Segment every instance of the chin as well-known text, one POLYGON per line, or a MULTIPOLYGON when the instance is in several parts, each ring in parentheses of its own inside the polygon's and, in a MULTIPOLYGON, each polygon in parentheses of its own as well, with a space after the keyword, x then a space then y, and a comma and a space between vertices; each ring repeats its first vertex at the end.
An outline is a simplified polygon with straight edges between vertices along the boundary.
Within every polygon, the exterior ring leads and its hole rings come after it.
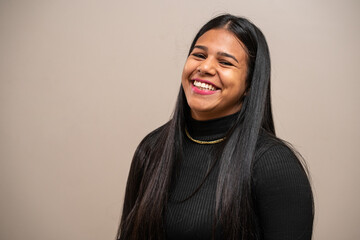
POLYGON ((207 105, 209 104, 191 104, 190 102, 189 106, 191 110, 198 113, 209 114, 212 112, 214 112, 214 107, 212 106, 207 105))

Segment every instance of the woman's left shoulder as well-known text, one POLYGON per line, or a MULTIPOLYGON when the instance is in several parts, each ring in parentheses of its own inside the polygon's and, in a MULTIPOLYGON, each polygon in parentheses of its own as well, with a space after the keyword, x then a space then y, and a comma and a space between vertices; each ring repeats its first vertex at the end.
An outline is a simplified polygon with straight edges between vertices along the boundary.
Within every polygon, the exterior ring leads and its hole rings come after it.
POLYGON ((261 130, 258 139, 255 152, 255 164, 260 161, 264 161, 265 158, 268 161, 272 160, 277 161, 288 159, 288 160, 292 159, 297 161, 294 162, 299 162, 297 157, 295 153, 297 153, 295 149, 288 143, 265 131, 266 130, 261 130))
POLYGON ((259 137, 255 159, 253 166, 252 173, 253 194, 263 231, 264 236, 268 239, 311 239, 314 214, 313 197, 310 183, 306 169, 302 164, 294 150, 283 141, 263 131, 259 137))
POLYGON ((260 176, 263 178, 288 178, 292 176, 298 178, 308 181, 307 176, 304 165, 300 160, 298 156, 300 156, 296 151, 291 145, 276 137, 262 130, 260 134, 256 149, 254 162, 253 167, 254 177, 256 178, 260 176))

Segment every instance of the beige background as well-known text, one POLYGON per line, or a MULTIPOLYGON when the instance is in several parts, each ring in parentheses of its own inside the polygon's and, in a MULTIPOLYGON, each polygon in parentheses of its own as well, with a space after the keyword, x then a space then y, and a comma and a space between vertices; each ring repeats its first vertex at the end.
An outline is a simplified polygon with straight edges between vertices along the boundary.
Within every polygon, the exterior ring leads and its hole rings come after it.
POLYGON ((189 45, 199 27, 212 17, 224 12, 246 16, 261 28, 268 40, 272 56, 273 98, 278 135, 294 144, 306 159, 312 175, 316 204, 316 215, 314 239, 326 240, 333 239, 351 240, 360 239, 359 181, 360 155, 360 79, 360 1, 307 0, 299 1, 280 0, 174 1, 133 1, 99 0, 85 1, 55 0, 33 1, 0 0, 0 240, 87 240, 114 239, 120 214, 127 175, 132 155, 139 141, 150 131, 167 121, 172 111, 179 86, 181 73, 189 45))

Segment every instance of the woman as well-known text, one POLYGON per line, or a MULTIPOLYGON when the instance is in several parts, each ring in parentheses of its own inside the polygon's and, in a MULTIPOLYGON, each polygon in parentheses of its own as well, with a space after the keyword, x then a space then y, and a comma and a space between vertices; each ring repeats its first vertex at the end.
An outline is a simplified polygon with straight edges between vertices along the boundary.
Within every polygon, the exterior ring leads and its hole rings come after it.
POLYGON ((284 142, 276 138, 271 108, 270 87, 270 58, 265 38, 259 29, 248 20, 227 14, 214 18, 202 27, 193 41, 183 70, 181 86, 173 116, 170 121, 145 137, 136 150, 128 178, 122 216, 117 239, 297 239, 311 239, 313 218, 313 202, 311 188, 305 171, 295 154, 284 142))

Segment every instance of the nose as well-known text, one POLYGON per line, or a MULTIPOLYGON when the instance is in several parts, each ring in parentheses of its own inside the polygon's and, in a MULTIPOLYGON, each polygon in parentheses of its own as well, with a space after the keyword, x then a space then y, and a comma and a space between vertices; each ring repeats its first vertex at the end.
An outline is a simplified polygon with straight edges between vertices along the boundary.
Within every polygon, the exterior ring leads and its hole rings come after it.
POLYGON ((197 68, 197 70, 200 74, 207 75, 215 75, 216 71, 215 66, 215 59, 208 57, 208 58, 201 62, 197 68))

